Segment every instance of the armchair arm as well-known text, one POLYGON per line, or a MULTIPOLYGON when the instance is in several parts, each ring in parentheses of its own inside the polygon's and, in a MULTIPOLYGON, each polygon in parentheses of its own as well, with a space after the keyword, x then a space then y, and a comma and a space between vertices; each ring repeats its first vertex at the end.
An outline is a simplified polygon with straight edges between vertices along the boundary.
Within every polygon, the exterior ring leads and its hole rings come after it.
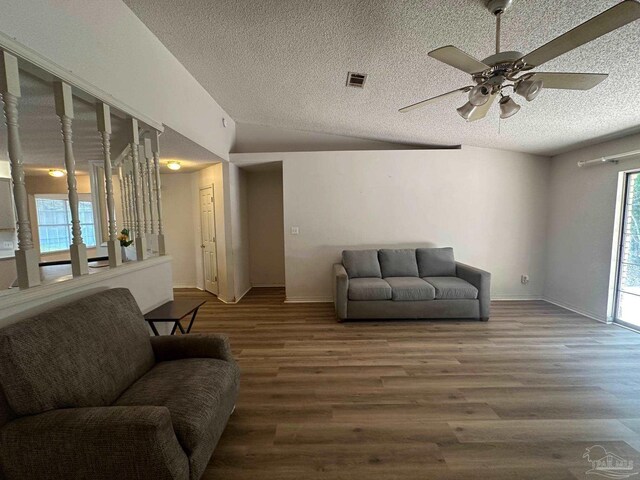
POLYGON ((480 318, 483 320, 488 320, 490 313, 490 304, 491 300, 490 293, 491 274, 488 272, 462 263, 456 262, 456 276, 470 283, 478 289, 478 296, 480 307, 480 318))
POLYGON ((229 342, 227 337, 222 335, 208 334, 189 334, 185 335, 160 336, 150 337, 152 346, 155 356, 157 362, 174 360, 188 358, 213 358, 231 362, 234 361, 229 342))
POLYGON ((189 461, 174 432, 169 410, 165 407, 147 406, 128 407, 104 407, 61 409, 13 420, 0 429, 0 469, 8 480, 28 478, 46 480, 90 478, 94 480, 130 479, 187 480, 189 476, 189 461))
POLYGON ((346 270, 342 264, 336 263, 333 268, 334 277, 333 281, 334 285, 334 303, 337 317, 341 320, 347 319, 347 307, 348 293, 349 279, 346 270))

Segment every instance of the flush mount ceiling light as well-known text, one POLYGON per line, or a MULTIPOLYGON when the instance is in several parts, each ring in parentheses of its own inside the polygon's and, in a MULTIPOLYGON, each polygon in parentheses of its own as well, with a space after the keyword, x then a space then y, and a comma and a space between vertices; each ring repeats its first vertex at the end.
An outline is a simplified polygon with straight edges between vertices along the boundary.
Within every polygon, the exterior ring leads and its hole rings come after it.
POLYGON ((65 171, 60 169, 49 169, 48 173, 50 176, 58 178, 58 177, 62 177, 65 175, 65 171))
POLYGON ((404 113, 461 92, 469 93, 469 103, 456 110, 468 121, 474 121, 485 117, 496 98, 500 97, 501 118, 508 118, 516 113, 521 107, 503 90, 512 89, 508 94, 514 93, 523 97, 528 101, 534 100, 543 88, 552 89, 587 90, 594 87, 607 78, 608 74, 584 73, 529 72, 534 69, 553 59, 634 21, 640 19, 640 3, 635 0, 625 0, 540 47, 526 55, 516 51, 500 51, 500 40, 501 18, 504 13, 512 4, 512 0, 487 0, 487 8, 496 18, 496 53, 480 61, 451 45, 439 48, 429 52, 429 56, 471 75, 473 84, 408 106, 398 110, 404 113), (477 108, 470 109, 469 104, 477 108))
POLYGON ((181 166, 181 163, 178 161, 170 161, 167 163, 167 167, 171 170, 175 171, 180 170, 181 166))

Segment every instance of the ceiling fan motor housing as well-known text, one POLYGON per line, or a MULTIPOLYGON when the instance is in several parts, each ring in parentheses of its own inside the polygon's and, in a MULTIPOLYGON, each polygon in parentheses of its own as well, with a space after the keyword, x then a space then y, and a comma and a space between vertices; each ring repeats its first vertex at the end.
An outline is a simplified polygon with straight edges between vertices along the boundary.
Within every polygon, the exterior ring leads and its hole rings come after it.
POLYGON ((488 10, 494 15, 498 15, 504 13, 512 4, 512 0, 488 0, 487 5, 488 10))

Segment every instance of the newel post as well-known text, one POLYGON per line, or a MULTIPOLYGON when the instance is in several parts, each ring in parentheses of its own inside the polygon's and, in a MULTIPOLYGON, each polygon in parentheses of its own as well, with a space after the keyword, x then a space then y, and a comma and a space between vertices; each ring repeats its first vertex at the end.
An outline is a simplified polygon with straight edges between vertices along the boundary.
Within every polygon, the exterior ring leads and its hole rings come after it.
POLYGON ((75 170, 75 160, 73 150, 72 127, 72 121, 74 117, 73 103, 71 86, 61 81, 55 81, 54 86, 56 113, 60 119, 65 152, 65 165, 67 173, 68 197, 71 216, 72 240, 70 247, 70 252, 72 271, 74 277, 88 274, 88 267, 86 246, 83 242, 79 214, 79 202, 75 170))
POLYGON ((97 120, 98 130, 101 135, 104 160, 105 194, 106 192, 109 239, 107 242, 108 249, 109 265, 113 269, 122 263, 121 252, 119 242, 117 239, 117 230, 115 214, 115 207, 113 189, 113 175, 111 157, 111 149, 110 138, 112 130, 111 125, 110 106, 100 101, 97 105, 97 120))
POLYGON ((22 154, 22 149, 19 135, 18 112, 18 100, 21 96, 18 65, 16 57, 4 51, 0 51, 0 91, 2 95, 8 138, 8 152, 10 161, 14 200, 16 205, 17 221, 18 250, 15 251, 15 259, 17 271, 19 288, 24 289, 40 285, 39 254, 38 250, 34 249, 31 226, 28 214, 28 199, 25 184, 25 177, 22 154))

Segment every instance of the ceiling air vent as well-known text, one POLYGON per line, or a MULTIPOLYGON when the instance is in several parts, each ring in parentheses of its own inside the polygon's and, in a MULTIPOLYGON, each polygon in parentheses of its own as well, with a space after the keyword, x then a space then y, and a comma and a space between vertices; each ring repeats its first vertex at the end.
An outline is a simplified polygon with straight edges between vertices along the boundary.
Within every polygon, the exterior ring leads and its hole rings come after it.
POLYGON ((349 86, 354 87, 363 88, 367 77, 367 75, 365 74, 356 73, 352 72, 348 72, 348 76, 346 85, 349 86))

